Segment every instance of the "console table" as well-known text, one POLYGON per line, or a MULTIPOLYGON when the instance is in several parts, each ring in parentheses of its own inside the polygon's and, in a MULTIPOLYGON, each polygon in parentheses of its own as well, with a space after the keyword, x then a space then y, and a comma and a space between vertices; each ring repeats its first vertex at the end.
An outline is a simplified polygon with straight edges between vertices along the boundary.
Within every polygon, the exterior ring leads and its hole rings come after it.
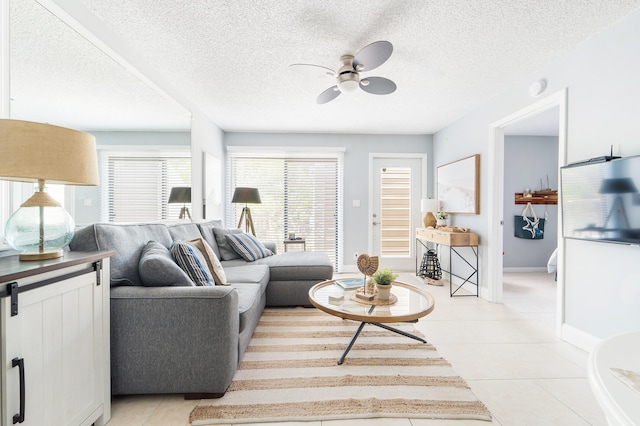
MULTIPOLYGON (((478 296, 479 280, 478 234, 467 232, 447 232, 432 228, 416 228, 416 275, 418 275, 419 249, 420 245, 426 249, 429 249, 428 243, 445 246, 449 248, 449 257, 450 265, 448 270, 442 269, 443 272, 448 273, 450 292, 450 297, 459 296, 478 296), (454 259, 458 259, 468 266, 469 273, 466 276, 460 275, 462 272, 453 271, 454 259), (475 293, 457 293, 467 284, 475 286, 475 293), (457 277, 461 282, 454 284, 451 277, 457 277)), ((427 278, 430 283, 434 285, 435 281, 427 278)))
POLYGON ((0 391, 0 426, 16 424, 33 425, 104 425, 110 420, 110 359, 109 258, 115 252, 66 252, 62 258, 38 261, 19 261, 17 255, 0 258, 0 327, 2 339, 0 345, 1 370, 0 391))

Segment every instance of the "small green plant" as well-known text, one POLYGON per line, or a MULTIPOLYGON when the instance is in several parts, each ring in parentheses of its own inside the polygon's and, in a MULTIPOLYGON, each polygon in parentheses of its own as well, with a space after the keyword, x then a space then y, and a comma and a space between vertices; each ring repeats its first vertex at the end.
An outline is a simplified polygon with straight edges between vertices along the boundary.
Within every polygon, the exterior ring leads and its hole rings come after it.
POLYGON ((394 274, 390 268, 384 268, 383 270, 379 270, 375 272, 372 276, 372 280, 378 285, 390 285, 398 276, 398 274, 394 274))
POLYGON ((445 220, 448 218, 449 214, 446 212, 436 212, 435 215, 436 219, 441 220, 445 220))

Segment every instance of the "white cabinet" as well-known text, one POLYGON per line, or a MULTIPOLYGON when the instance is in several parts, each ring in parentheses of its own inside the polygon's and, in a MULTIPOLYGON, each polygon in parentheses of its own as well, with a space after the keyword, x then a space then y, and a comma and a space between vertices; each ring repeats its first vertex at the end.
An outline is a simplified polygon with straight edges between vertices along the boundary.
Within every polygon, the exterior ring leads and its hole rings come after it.
POLYGON ((0 258, 0 326, 1 338, 0 355, 2 366, 0 382, 0 425, 5 426, 16 424, 35 425, 104 425, 110 418, 109 256, 111 252, 70 252, 60 259, 21 263, 15 256, 0 258))

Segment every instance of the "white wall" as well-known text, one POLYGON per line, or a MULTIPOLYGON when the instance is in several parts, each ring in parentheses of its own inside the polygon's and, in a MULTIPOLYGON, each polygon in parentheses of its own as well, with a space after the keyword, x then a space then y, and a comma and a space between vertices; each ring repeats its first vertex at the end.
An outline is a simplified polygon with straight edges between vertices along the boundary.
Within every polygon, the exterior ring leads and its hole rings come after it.
MULTIPOLYGON (((354 264, 351 253, 366 253, 368 246, 368 226, 370 222, 368 215, 369 195, 369 153, 411 153, 422 154, 427 153, 429 171, 432 166, 432 135, 364 135, 342 134, 286 134, 264 133, 225 133, 225 145, 230 146, 319 147, 345 147, 344 162, 344 220, 343 224, 344 234, 344 256, 343 263, 347 265, 354 264), (353 207, 353 200, 360 200, 360 207, 353 207)), ((427 187, 429 196, 433 196, 433 182, 423 182, 427 187)))
MULTIPOLYGON (((220 128, 203 115, 195 112, 192 119, 191 136, 192 170, 192 209, 191 214, 193 220, 201 220, 203 216, 204 187, 203 182, 203 153, 206 152, 223 161, 224 157, 223 144, 224 133, 220 128)), ((221 168, 219 177, 217 184, 216 191, 222 193, 224 186, 224 169, 221 168)), ((216 219, 207 217, 207 220, 216 219)))
POLYGON ((546 211, 549 217, 545 221, 544 238, 540 240, 529 240, 514 237, 514 215, 521 215, 523 209, 526 205, 515 205, 514 193, 522 193, 526 187, 534 191, 547 188, 547 175, 550 188, 558 190, 558 137, 540 136, 505 136, 504 161, 504 212, 503 265, 504 269, 511 268, 533 269, 538 268, 546 269, 547 262, 557 245, 558 223, 558 206, 534 204, 532 206, 538 218, 544 218, 546 211), (544 188, 539 187, 542 178, 544 188))
MULTIPOLYGON (((473 217, 454 218, 455 224, 469 226, 480 234, 481 271, 487 269, 487 252, 492 249, 486 245, 488 222, 500 218, 489 218, 487 214, 487 200, 489 153, 489 124, 538 101, 528 96, 528 87, 533 81, 543 78, 547 80, 548 87, 541 97, 568 87, 568 123, 567 162, 608 154, 610 144, 614 144, 614 154, 623 156, 640 155, 640 55, 637 47, 640 36, 640 9, 579 46, 573 51, 514 84, 506 91, 434 135, 434 160, 436 165, 441 164, 476 153, 481 153, 481 215, 473 217)), ((640 280, 634 268, 640 256, 640 248, 603 243, 575 241, 566 241, 564 259, 559 259, 565 274, 558 279, 564 281, 565 293, 563 338, 588 349, 600 339, 622 332, 640 329, 640 280)))

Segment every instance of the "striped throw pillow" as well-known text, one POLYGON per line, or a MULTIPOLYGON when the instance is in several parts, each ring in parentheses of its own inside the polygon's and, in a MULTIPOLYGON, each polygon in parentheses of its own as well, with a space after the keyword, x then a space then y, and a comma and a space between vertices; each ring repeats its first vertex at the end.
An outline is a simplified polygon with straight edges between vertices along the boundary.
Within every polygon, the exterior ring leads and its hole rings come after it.
POLYGON ((273 255, 274 253, 265 246, 251 234, 243 233, 237 234, 227 234, 225 237, 233 249, 244 259, 248 261, 252 261, 273 255))
POLYGON ((183 241, 174 241, 174 242, 171 248, 171 252, 176 262, 186 273, 196 286, 214 286, 214 281, 206 261, 201 252, 191 244, 183 241))
POLYGON ((230 285, 227 281, 226 274, 219 260, 208 243, 202 238, 198 238, 196 239, 188 241, 199 250, 205 258, 211 272, 216 285, 230 285))

